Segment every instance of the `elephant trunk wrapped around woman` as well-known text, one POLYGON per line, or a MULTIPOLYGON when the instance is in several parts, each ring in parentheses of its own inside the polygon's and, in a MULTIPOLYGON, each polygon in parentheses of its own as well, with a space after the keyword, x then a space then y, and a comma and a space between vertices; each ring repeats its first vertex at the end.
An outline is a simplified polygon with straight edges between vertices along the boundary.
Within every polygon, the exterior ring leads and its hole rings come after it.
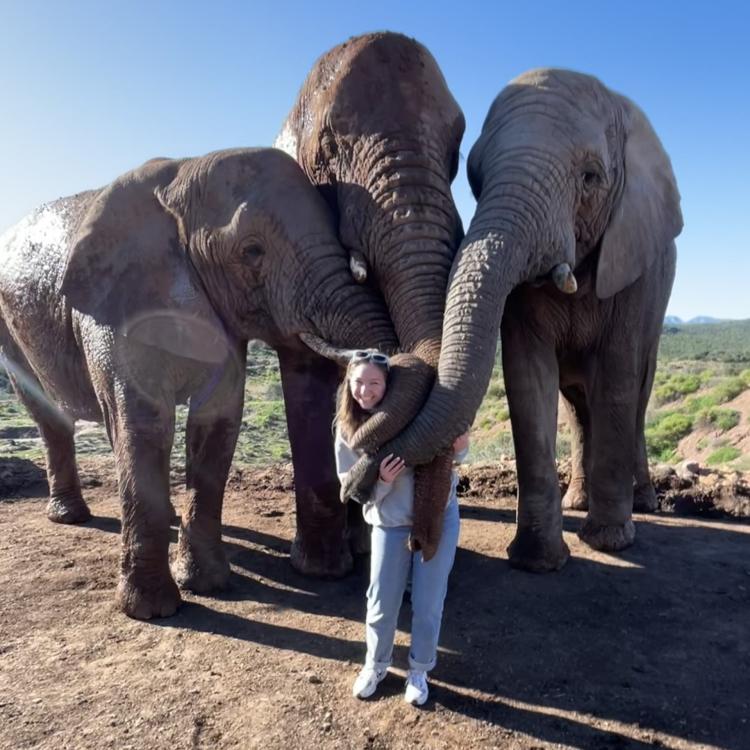
MULTIPOLYGON (((503 364, 517 459, 519 499, 517 536, 509 548, 511 564, 533 571, 555 570, 565 563, 569 553, 562 537, 562 517, 555 461, 558 391, 562 393, 573 423, 574 496, 565 502, 590 511, 579 534, 591 547, 618 550, 633 542, 633 478, 637 497, 650 489, 643 436, 645 408, 652 385, 658 341, 674 275, 675 239, 682 227, 678 193, 670 161, 640 108, 591 77, 569 71, 537 70, 522 75, 503 90, 493 104, 468 161, 469 178, 479 206, 457 254, 449 282, 438 376, 427 403, 413 423, 380 453, 397 453, 413 463, 426 462, 472 423, 491 377, 501 325, 503 364)), ((372 480, 377 456, 355 467, 345 491, 356 494, 372 480)))
MULTIPOLYGON (((353 438, 353 447, 371 453, 398 434, 421 408, 433 382, 439 356, 447 279, 463 229, 449 189, 456 172, 464 119, 433 57, 420 43, 396 33, 374 33, 354 38, 324 54, 314 65, 275 144, 296 158, 307 175, 319 188, 338 216, 339 238, 350 253, 352 274, 359 282, 373 286, 383 295, 397 334, 401 353, 394 357, 387 395, 378 411, 353 438)), ((436 495, 447 496, 451 457, 441 456, 436 495)), ((424 498, 427 486, 418 478, 416 496, 424 498)))

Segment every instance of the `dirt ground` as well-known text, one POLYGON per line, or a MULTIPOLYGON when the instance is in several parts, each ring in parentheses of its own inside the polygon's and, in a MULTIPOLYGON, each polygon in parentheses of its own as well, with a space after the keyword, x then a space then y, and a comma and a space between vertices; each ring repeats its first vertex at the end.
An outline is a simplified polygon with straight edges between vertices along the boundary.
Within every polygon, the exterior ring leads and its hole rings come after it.
MULTIPOLYGON (((45 520, 43 474, 28 462, 0 470, 6 481, 18 476, 13 499, 0 502, 0 748, 31 748, 325 748, 750 748, 750 525, 746 522, 666 515, 637 516, 638 537, 633 548, 617 556, 592 552, 576 539, 582 513, 565 513, 565 535, 573 557, 558 574, 532 575, 510 569, 504 550, 514 534, 514 499, 483 491, 481 481, 461 499, 462 533, 446 605, 439 663, 432 675, 432 698, 422 710, 406 705, 401 698, 408 640, 408 605, 404 605, 393 669, 377 698, 362 703, 351 697, 350 688, 364 654, 363 624, 367 560, 359 559, 355 573, 340 581, 309 580, 293 572, 287 560, 295 522, 291 476, 286 468, 234 472, 226 495, 224 537, 233 571, 231 591, 217 597, 186 596, 181 610, 172 618, 144 623, 128 619, 112 607, 117 570, 119 520, 111 460, 82 461, 85 492, 95 518, 81 527, 58 526, 45 520)), ((174 501, 179 508, 181 493, 176 483, 174 501)))

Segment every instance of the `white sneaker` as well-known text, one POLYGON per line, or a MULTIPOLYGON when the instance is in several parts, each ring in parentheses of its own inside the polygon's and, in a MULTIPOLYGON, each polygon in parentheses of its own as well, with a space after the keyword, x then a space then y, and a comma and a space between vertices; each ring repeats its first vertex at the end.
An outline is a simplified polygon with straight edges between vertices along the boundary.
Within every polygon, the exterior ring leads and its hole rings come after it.
POLYGON ((426 671, 418 670, 409 670, 407 675, 404 699, 408 704, 421 706, 427 701, 429 694, 426 671))
POLYGON ((354 697, 362 699, 368 698, 374 694, 380 682, 384 679, 387 674, 387 669, 378 670, 370 667, 364 667, 360 672, 353 685, 352 693, 354 697))

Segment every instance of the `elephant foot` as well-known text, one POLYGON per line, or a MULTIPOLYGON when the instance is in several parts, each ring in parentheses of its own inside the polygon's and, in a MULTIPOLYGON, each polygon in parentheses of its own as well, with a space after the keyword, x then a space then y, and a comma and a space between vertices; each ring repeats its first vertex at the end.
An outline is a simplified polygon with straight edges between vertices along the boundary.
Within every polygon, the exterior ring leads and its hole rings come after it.
POLYGON ((634 492, 633 509, 635 512, 648 513, 656 511, 659 505, 655 490, 651 482, 634 487, 634 492))
POLYGON ((527 531, 518 530, 514 539, 508 547, 507 550, 511 567, 531 572, 538 573, 554 572, 562 568, 570 556, 569 548, 561 536, 553 542, 542 539, 537 535, 527 531))
POLYGON ((300 541, 299 537, 295 537, 291 547, 290 556, 290 563, 294 569, 306 576, 326 578, 341 578, 350 572, 353 567, 353 559, 347 544, 338 545, 338 553, 334 554, 306 549, 304 544, 300 541))
POLYGON ((177 586, 169 574, 160 576, 155 582, 150 576, 150 583, 148 587, 136 584, 132 576, 121 576, 116 593, 116 606, 128 616, 135 619, 146 620, 156 617, 168 617, 175 613, 181 602, 181 597, 177 586))
POLYGON ((200 547, 196 545, 189 547, 181 541, 178 552, 171 566, 172 574, 179 587, 200 594, 204 594, 227 589, 229 585, 230 567, 220 543, 211 547, 200 547))
POLYGON ((562 508, 574 510, 588 510, 588 497, 584 479, 572 479, 567 491, 562 500, 562 508))
POLYGON ((48 519, 56 523, 69 524, 79 524, 90 520, 91 516, 90 510, 80 494, 66 496, 50 497, 46 510, 48 519))
POLYGON ((606 525, 598 523, 588 516, 578 534, 581 540, 594 549, 609 552, 614 552, 622 550, 632 545, 635 538, 635 526, 632 520, 628 520, 624 524, 606 525))

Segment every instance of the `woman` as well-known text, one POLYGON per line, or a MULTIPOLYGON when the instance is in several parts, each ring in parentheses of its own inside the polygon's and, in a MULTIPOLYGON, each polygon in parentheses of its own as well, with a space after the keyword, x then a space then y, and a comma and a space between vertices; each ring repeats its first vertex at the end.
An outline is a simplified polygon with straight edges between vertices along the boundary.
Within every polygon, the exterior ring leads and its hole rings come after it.
MULTIPOLYGON (((412 553, 408 546, 413 516, 414 482, 413 472, 399 456, 388 455, 381 463, 379 479, 368 502, 363 507, 364 518, 372 527, 370 582, 367 594, 366 638, 367 652, 365 664, 353 685, 353 695, 359 698, 371 697, 384 678, 391 661, 398 615, 407 581, 411 571, 412 630, 405 700, 414 705, 422 705, 428 698, 427 673, 435 666, 439 633, 449 573, 453 565, 459 530, 459 517, 456 490, 457 478, 454 471, 446 506, 440 543, 434 556, 426 563, 419 552, 412 553)), ((335 448, 338 475, 342 481, 360 456, 347 443, 382 400, 387 388, 389 361, 386 355, 372 350, 355 352, 347 368, 346 378, 339 390, 337 407, 335 448)), ((460 461, 468 451, 468 433, 457 438, 453 445, 456 462, 460 461)))

